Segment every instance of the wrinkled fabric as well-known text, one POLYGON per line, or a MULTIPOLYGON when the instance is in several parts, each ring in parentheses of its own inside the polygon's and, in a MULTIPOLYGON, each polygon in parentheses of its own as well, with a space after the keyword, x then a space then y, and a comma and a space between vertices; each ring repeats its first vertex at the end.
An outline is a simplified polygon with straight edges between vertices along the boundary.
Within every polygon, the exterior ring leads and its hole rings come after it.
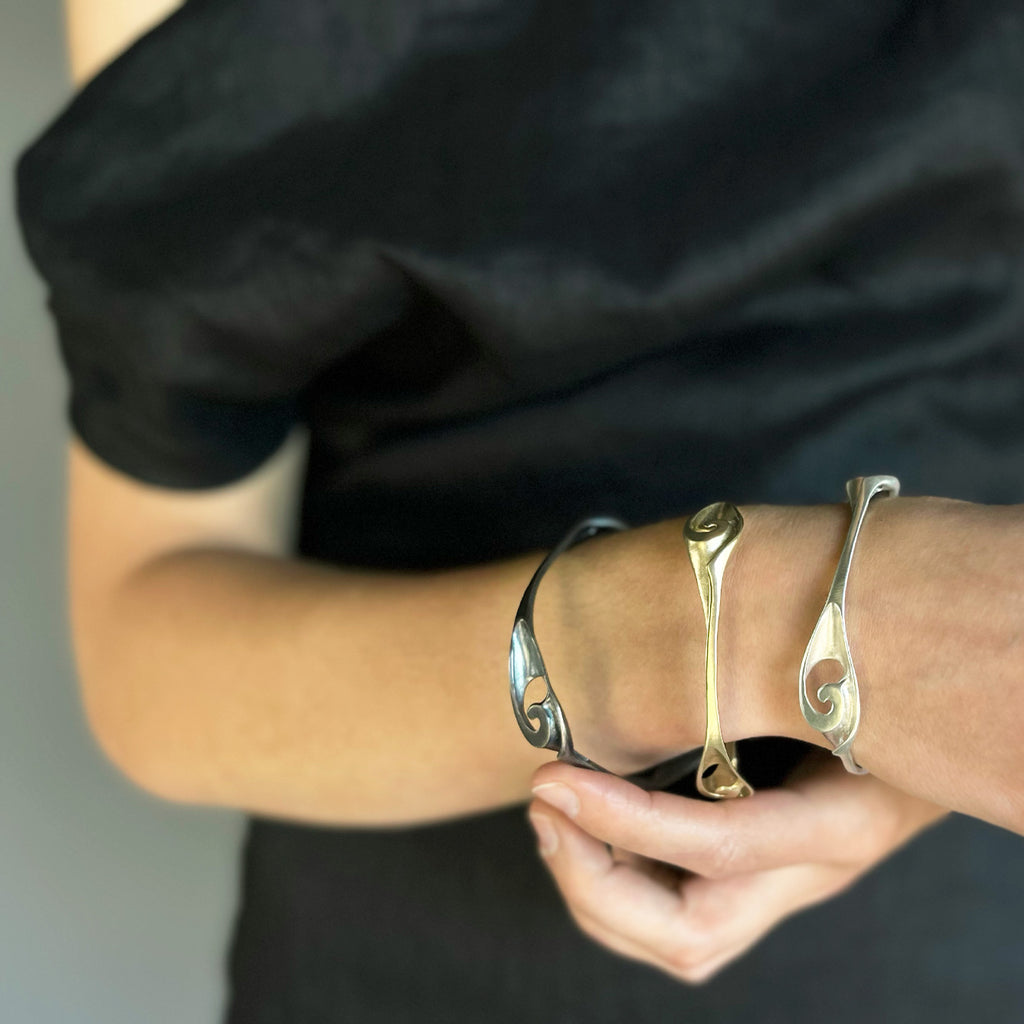
MULTIPOLYGON (((790 503, 842 500, 842 482, 857 473, 895 473, 909 492, 993 502, 1024 501, 1024 14, 1011 2, 812 3, 805 0, 562 1, 496 0, 192 0, 98 75, 24 154, 18 166, 18 207, 28 248, 47 284, 69 382, 68 424, 102 460, 141 481, 192 490, 230 483, 259 466, 297 422, 311 430, 298 554, 338 564, 421 570, 477 563, 551 545, 577 517, 609 512, 639 525, 720 499, 790 503)), ((1024 996, 1019 839, 956 819, 923 837, 839 900, 793 919, 712 984, 693 990, 606 953, 575 932, 540 866, 519 809, 429 828, 382 833, 254 821, 247 843, 242 904, 231 959, 233 1024, 365 1020, 660 1022, 670 1019, 812 1021, 1018 1019, 1024 996)), ((754 765, 779 775, 787 753, 767 743, 751 747, 754 765)))

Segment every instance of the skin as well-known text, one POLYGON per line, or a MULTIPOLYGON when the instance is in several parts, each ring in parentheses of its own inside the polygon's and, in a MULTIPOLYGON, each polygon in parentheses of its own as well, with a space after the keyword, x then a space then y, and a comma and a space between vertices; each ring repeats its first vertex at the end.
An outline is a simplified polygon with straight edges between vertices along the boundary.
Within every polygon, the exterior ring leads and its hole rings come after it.
POLYGON ((68 51, 72 75, 76 84, 82 84, 143 33, 180 6, 179 0, 65 0, 64 4, 68 51))

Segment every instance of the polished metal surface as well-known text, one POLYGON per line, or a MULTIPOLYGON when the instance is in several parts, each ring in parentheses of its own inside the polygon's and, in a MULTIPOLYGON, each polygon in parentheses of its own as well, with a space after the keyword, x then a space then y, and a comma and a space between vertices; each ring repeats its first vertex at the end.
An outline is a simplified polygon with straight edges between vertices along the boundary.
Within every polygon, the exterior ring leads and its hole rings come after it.
POLYGON ((860 701, 858 685, 846 629, 845 608, 846 587, 857 539, 871 500, 877 496, 898 496, 900 484, 894 476, 880 475, 850 479, 845 485, 852 512, 851 522, 826 601, 804 653, 799 673, 799 696, 801 711, 808 724, 823 733, 848 771, 857 774, 866 773, 853 757, 852 744, 860 722, 860 701), (817 665, 829 661, 837 662, 842 674, 838 681, 826 682, 818 687, 815 695, 825 710, 815 707, 807 693, 808 678, 817 665))
MULTIPOLYGON (((509 684, 514 714, 522 734, 533 746, 554 751, 558 760, 580 767, 612 774, 608 770, 575 750, 567 718, 552 686, 535 633, 533 619, 535 599, 541 581, 556 559, 575 545, 600 534, 628 529, 627 523, 611 517, 591 517, 575 525, 543 560, 527 587, 516 613, 509 651, 509 684), (526 705, 526 691, 534 680, 543 680, 545 693, 541 700, 526 705)), ((631 782, 647 790, 667 789, 695 769, 698 751, 688 751, 645 770, 624 777, 631 782)))
POLYGON ((555 751, 558 759, 567 763, 599 771, 608 771, 579 753, 574 748, 570 729, 561 705, 552 686, 535 634, 533 622, 534 605, 540 582, 557 557, 576 545, 601 533, 629 529, 625 523, 610 517, 594 517, 577 524, 552 550, 539 566, 526 589, 517 611, 510 644, 509 669, 510 692, 515 716, 523 736, 534 746, 555 751), (545 688, 544 698, 526 706, 526 690, 535 679, 543 680, 545 688))
POLYGON ((717 692, 717 641, 723 577, 728 560, 743 526, 743 519, 736 506, 726 502, 716 502, 694 513, 684 525, 684 535, 690 560, 698 583, 706 623, 705 676, 706 725, 704 746, 698 769, 696 782, 699 792, 714 799, 738 798, 752 795, 754 789, 740 776, 734 744, 724 742, 721 731, 717 692))

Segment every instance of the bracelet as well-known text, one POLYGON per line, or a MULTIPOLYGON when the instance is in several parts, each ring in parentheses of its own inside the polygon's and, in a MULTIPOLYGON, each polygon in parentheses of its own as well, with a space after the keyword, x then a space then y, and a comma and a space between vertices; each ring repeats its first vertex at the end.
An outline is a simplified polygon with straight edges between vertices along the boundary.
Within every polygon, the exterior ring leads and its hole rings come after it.
MULTIPOLYGON (((509 654, 509 682, 513 711, 521 732, 531 745, 556 752, 557 759, 572 765, 610 774, 608 770, 575 750, 568 722, 550 681, 539 647, 533 624, 534 605, 540 582, 557 557, 581 542, 603 533, 627 530, 627 524, 613 517, 593 517, 581 521, 566 534, 543 560, 531 579, 519 604, 512 633, 509 654), (526 705, 526 692, 530 684, 536 679, 543 680, 546 695, 539 701, 526 705)), ((625 776, 631 782, 647 790, 666 789, 694 770, 699 751, 689 751, 644 771, 625 776)))
POLYGON ((877 475, 847 480, 846 490, 851 508, 851 522, 827 598, 803 655, 799 677, 799 698, 802 714, 810 726, 823 733, 848 771, 855 774, 865 774, 866 770, 857 763, 852 753, 852 744, 860 721, 860 697, 845 623, 845 603, 846 587, 857 538, 871 500, 878 495, 895 497, 899 495, 900 481, 894 476, 877 475), (813 706, 807 694, 807 678, 815 666, 826 661, 837 661, 843 673, 839 681, 823 683, 817 690, 817 698, 828 710, 822 711, 813 706))
POLYGON ((717 694, 717 639, 722 583, 727 562, 743 526, 743 518, 736 506, 726 502, 716 502, 696 512, 687 520, 683 530, 689 556, 700 591, 706 626, 705 671, 706 724, 704 745, 697 772, 697 788, 703 795, 715 799, 738 798, 753 795, 753 789, 740 774, 734 744, 724 744, 721 731, 717 694))

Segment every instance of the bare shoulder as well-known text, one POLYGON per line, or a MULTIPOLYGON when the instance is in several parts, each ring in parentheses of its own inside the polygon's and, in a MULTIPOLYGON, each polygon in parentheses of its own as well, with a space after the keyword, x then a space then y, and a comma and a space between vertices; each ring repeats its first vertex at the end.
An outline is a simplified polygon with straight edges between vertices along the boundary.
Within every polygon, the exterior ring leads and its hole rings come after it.
POLYGON ((67 29, 67 42, 72 76, 76 84, 81 85, 144 33, 180 6, 182 0, 64 0, 67 29))

